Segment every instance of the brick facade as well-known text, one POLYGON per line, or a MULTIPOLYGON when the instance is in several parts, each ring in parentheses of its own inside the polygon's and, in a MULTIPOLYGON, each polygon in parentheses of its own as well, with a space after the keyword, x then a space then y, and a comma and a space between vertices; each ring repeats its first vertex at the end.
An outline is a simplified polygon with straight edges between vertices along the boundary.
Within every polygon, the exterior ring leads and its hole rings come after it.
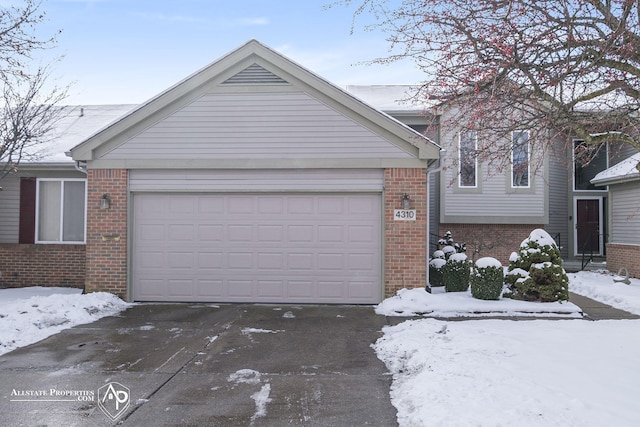
POLYGON ((113 293, 122 298, 127 298, 127 184, 128 174, 126 169, 88 169, 87 225, 86 252, 86 291, 105 291, 113 293), (112 204, 109 209, 100 210, 100 200, 104 194, 108 194, 112 204))
POLYGON ((83 288, 85 283, 85 245, 67 244, 22 244, 6 243, 0 245, 0 287, 21 287, 32 286, 55 287, 68 287, 83 288))
POLYGON ((458 243, 466 243, 467 247, 467 256, 471 259, 476 260, 480 258, 489 256, 498 259, 504 266, 508 265, 510 255, 519 249, 521 242, 529 236, 532 230, 544 227, 541 225, 531 224, 440 224, 439 235, 443 236, 446 231, 451 231, 454 241, 458 243))
POLYGON ((385 191, 384 210, 385 266, 384 271, 385 297, 395 295, 396 291, 405 288, 426 287, 426 211, 427 207, 426 194, 426 169, 385 169, 385 191), (400 209, 404 193, 410 197, 412 204, 412 208, 416 210, 416 221, 394 221, 393 215, 395 209, 400 209))
POLYGON ((619 244, 613 243, 609 243, 606 245, 607 249, 607 268, 610 272, 617 273, 623 266, 628 270, 630 277, 640 278, 640 245, 619 244))

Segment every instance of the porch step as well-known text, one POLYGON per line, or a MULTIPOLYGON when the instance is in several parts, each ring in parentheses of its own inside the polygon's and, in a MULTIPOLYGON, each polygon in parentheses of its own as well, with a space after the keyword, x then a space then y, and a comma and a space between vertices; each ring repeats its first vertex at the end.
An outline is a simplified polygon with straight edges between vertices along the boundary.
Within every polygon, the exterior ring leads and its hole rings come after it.
MULTIPOLYGON (((586 271, 593 271, 598 270, 607 269, 606 258, 602 257, 594 257, 594 259, 587 264, 584 269, 586 271)), ((563 266, 566 272, 576 272, 581 271, 582 267, 582 259, 572 260, 563 260, 563 266)))

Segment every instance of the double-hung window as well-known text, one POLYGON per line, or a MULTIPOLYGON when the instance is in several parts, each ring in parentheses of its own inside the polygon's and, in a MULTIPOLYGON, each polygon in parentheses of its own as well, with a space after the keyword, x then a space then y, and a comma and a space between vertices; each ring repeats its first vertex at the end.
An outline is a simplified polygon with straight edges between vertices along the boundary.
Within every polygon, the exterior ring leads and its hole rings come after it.
POLYGON ((514 188, 529 188, 530 184, 530 155, 529 132, 526 131, 519 130, 512 132, 512 143, 511 150, 512 154, 511 169, 511 186, 514 188))
POLYGON ((468 130, 459 132, 459 188, 477 188, 477 132, 475 131, 468 130))
POLYGON ((36 193, 36 243, 85 243, 86 215, 86 179, 38 179, 36 193))

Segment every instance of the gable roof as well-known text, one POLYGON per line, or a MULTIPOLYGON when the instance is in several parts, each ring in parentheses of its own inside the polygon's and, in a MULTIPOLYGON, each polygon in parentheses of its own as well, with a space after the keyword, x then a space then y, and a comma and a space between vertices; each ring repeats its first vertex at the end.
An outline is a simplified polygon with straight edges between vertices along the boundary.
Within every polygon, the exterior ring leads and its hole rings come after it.
MULTIPOLYGON (((99 161, 102 156, 179 109, 190 104, 207 92, 225 93, 233 91, 244 85, 242 90, 259 92, 261 87, 272 87, 294 85, 331 108, 351 117, 356 121, 412 155, 419 160, 437 159, 439 154, 439 147, 431 141, 390 116, 376 109, 278 53, 255 40, 252 40, 200 70, 146 102, 107 127, 89 137, 70 151, 74 160, 87 161, 99 161)), ((178 161, 172 167, 180 167, 178 161)))
POLYGON ((640 172, 637 167, 640 163, 640 153, 636 153, 628 158, 605 170, 597 174, 590 182, 596 185, 601 186, 620 183, 637 180, 640 180, 640 172))

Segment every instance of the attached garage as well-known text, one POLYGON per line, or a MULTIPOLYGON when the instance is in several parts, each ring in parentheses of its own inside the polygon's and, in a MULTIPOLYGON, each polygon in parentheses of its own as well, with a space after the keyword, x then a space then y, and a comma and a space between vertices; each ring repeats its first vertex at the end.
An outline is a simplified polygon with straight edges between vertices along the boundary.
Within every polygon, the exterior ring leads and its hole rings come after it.
POLYGON ((304 173, 294 171, 219 172, 192 172, 186 177, 181 173, 182 180, 174 174, 150 171, 131 171, 130 186, 133 190, 132 271, 133 298, 138 301, 288 302, 295 303, 377 303, 382 297, 382 174, 375 170, 354 171, 319 171, 304 173), (188 192, 194 185, 211 190, 229 189, 229 182, 235 182, 237 187, 245 189, 242 193, 199 193, 188 192), (161 182, 170 178, 175 192, 148 192, 167 187, 161 182), (352 192, 334 192, 338 186, 351 187, 352 192), (289 182, 287 192, 272 192, 284 186, 284 182, 289 182))
POLYGON ((72 149, 72 157, 87 169, 87 291, 107 290, 134 301, 199 302, 325 303, 375 304, 399 288, 426 285, 426 168, 438 155, 438 147, 415 131, 352 96, 258 42, 251 41, 149 101, 72 149), (394 210, 405 206, 407 198, 415 211, 412 221, 394 221, 394 210))

